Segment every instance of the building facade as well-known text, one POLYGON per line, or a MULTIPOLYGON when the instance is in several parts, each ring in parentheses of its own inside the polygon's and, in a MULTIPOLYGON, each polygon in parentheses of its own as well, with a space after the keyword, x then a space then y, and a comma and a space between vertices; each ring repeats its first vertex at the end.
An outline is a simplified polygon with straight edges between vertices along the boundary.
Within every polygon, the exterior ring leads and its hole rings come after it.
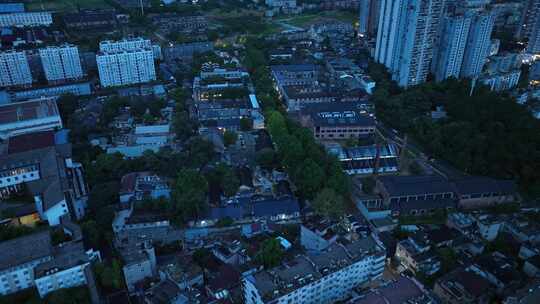
POLYGON ((49 26, 53 23, 52 16, 51 12, 13 12, 15 13, 0 14, 0 27, 24 27, 45 26, 49 26))
POLYGON ((259 272, 248 276, 243 279, 244 303, 251 304, 274 303, 334 303, 347 297, 353 289, 373 281, 381 276, 384 269, 386 254, 385 250, 373 238, 369 237, 364 239, 353 241, 347 244, 334 243, 323 252, 298 256, 293 261, 272 269, 259 272))
POLYGON ((156 76, 153 51, 149 47, 137 50, 129 51, 120 51, 102 52, 98 53, 96 59, 98 67, 100 82, 103 87, 109 87, 143 83, 156 80, 156 76))
POLYGON ((0 87, 21 86, 26 86, 32 84, 32 75, 30 69, 28 60, 25 51, 16 51, 12 51, 0 52, 0 87))
POLYGON ((443 8, 444 1, 440 0, 382 0, 375 53, 375 60, 389 68, 393 80, 397 81, 400 86, 405 87, 420 84, 426 81, 433 55, 435 40, 443 8))
POLYGON ((50 82, 52 82, 79 79, 83 77, 83 72, 77 46, 68 44, 56 47, 49 47, 39 50, 39 53, 46 79, 50 82))
POLYGON ((496 16, 494 12, 487 9, 477 9, 471 24, 471 29, 468 36, 460 76, 466 78, 475 78, 479 76, 482 71, 488 55, 489 55, 491 47, 491 36, 493 29, 496 16))
POLYGON ((441 81, 450 77, 459 78, 464 56, 468 35, 471 27, 472 17, 470 14, 465 12, 466 13, 455 13, 444 16, 441 23, 441 33, 432 65, 432 70, 435 76, 436 81, 441 81))

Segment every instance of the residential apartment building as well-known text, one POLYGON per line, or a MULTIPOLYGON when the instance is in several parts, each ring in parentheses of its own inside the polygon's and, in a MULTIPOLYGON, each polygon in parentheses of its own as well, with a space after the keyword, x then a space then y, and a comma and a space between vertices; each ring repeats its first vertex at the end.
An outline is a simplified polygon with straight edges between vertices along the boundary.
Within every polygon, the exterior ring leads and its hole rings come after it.
POLYGON ((120 40, 115 41, 109 40, 101 41, 99 45, 100 52, 109 52, 132 51, 136 51, 142 49, 151 49, 153 53, 155 59, 159 59, 162 57, 161 52, 161 47, 158 45, 153 45, 149 39, 145 39, 141 37, 135 38, 127 38, 120 40))
POLYGON ((39 50, 39 53, 46 79, 50 82, 54 82, 79 79, 83 77, 83 72, 77 46, 66 44, 61 46, 44 48, 39 50))
POLYGON ((84 217, 88 191, 84 178, 81 164, 73 161, 71 157, 71 148, 69 143, 61 141, 62 135, 49 131, 23 135, 9 138, 6 152, 0 156, 0 198, 6 198, 22 191, 27 191, 32 201, 26 202, 34 205, 39 214, 41 220, 46 221, 52 226, 60 224, 60 220, 64 215, 78 219, 84 217))
POLYGON ((530 23, 531 29, 530 33, 528 36, 527 52, 534 54, 539 54, 540 52, 540 1, 536 0, 534 4, 532 5, 535 5, 533 9, 535 12, 536 10, 536 16, 531 21, 531 25, 530 23))
POLYGON ((15 12, 13 13, 0 14, 0 27, 26 27, 45 26, 49 26, 53 23, 52 16, 51 12, 15 12))
POLYGON ((81 286, 90 284, 95 285, 94 279, 91 269, 91 260, 99 256, 92 251, 85 252, 82 242, 68 242, 54 249, 53 254, 53 259, 49 261, 39 264, 34 270, 34 277, 35 285, 41 298, 52 292, 60 289, 81 286))
POLYGON ((8 91, 8 96, 10 101, 15 102, 37 99, 41 97, 58 97, 64 94, 72 94, 78 96, 84 96, 89 95, 93 92, 90 83, 91 82, 79 82, 75 83, 70 83, 51 86, 31 88, 29 89, 23 89, 8 91))
POLYGON ((416 275, 423 274, 430 276, 440 270, 441 263, 437 255, 433 251, 430 241, 425 233, 417 232, 417 233, 398 243, 396 249, 396 257, 405 268, 411 271, 416 275))
POLYGON ((381 6, 375 53, 375 60, 389 68, 393 78, 402 88, 423 83, 427 79, 433 55, 435 41, 443 8, 444 1, 440 0, 383 0, 381 6))
POLYGON ((12 50, 10 51, 0 52, 0 87, 23 86, 32 85, 32 76, 27 56, 25 51, 18 51, 12 50))
POLYGON ((142 48, 138 50, 123 51, 125 50, 98 52, 96 58, 101 86, 106 87, 119 86, 149 82, 156 80, 156 76, 153 52, 151 48, 142 48))
POLYGON ((441 30, 432 66, 432 70, 435 76, 436 81, 441 81, 450 77, 459 78, 463 61, 468 35, 470 30, 473 17, 470 12, 463 11, 459 11, 454 7, 452 12, 448 12, 442 19, 441 24, 441 30))
POLYGON ((171 190, 167 180, 151 172, 146 171, 144 172, 135 172, 124 175, 121 179, 120 200, 121 203, 128 203, 132 201, 140 201, 144 199, 157 199, 161 197, 169 199, 171 190))
POLYGON ((40 99, 30 100, 25 102, 11 103, 0 105, 0 138, 5 139, 14 136, 35 132, 59 129, 63 128, 59 111, 56 102, 53 98, 42 98, 40 99))
POLYGON ((535 25, 538 26, 537 23, 540 18, 540 0, 526 0, 523 7, 523 11, 521 15, 520 26, 517 31, 516 37, 521 39, 530 37, 530 36, 535 29, 535 25))
POLYGON ((346 298, 354 288, 365 285, 382 276, 384 268, 386 255, 384 248, 372 236, 363 239, 341 243, 333 243, 323 252, 297 256, 294 260, 287 262, 280 266, 268 270, 264 270, 247 276, 243 280, 243 288, 245 303, 250 304, 275 303, 331 303, 346 298))
POLYGON ((304 127, 310 128, 313 132, 315 137, 320 140, 331 139, 342 139, 366 137, 375 133, 375 120, 367 114, 362 112, 357 106, 356 102, 324 102, 322 103, 315 103, 304 108, 300 111, 301 123, 304 127))
POLYGON ((53 248, 49 231, 44 231, 32 234, 6 241, 0 243, 0 294, 5 295, 17 292, 34 286, 34 270, 37 265, 52 260, 53 256, 53 248))
POLYGON ((66 242, 58 246, 53 246, 49 229, 5 241, 0 243, 0 296, 18 292, 27 288, 36 287, 41 298, 56 290, 85 285, 96 286, 90 268, 90 263, 94 260, 100 260, 100 254, 92 249, 85 251, 83 244, 80 240, 66 242))
POLYGON ((454 304, 460 304, 464 303, 471 304, 475 303, 482 304, 489 303, 491 295, 488 291, 490 287, 489 281, 474 272, 461 269, 456 269, 437 280, 434 287, 435 294, 443 300, 443 303, 454 304))
POLYGON ((360 14, 359 23, 359 27, 358 29, 359 33, 365 36, 376 36, 377 32, 378 23, 381 6, 381 0, 360 0, 359 5, 360 14))
POLYGON ((472 20, 467 40, 460 77, 469 78, 475 78, 479 76, 485 64, 491 48, 491 36, 493 29, 496 16, 495 12, 486 8, 466 8, 469 10, 474 12, 474 16, 472 20))

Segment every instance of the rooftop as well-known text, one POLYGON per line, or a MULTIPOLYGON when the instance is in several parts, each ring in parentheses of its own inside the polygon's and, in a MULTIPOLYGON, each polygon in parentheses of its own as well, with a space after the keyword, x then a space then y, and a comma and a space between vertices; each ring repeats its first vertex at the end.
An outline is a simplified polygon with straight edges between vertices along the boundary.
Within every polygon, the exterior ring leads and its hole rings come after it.
POLYGON ((71 268, 75 266, 83 264, 89 262, 89 258, 86 254, 82 242, 68 242, 70 243, 65 243, 55 249, 54 256, 53 260, 43 263, 39 265, 35 268, 35 277, 39 278, 53 273, 71 268))
POLYGON ((51 117, 59 117, 59 111, 56 102, 53 98, 45 98, 41 99, 33 100, 23 102, 12 103, 0 105, 0 125, 32 120, 43 119, 51 117))
POLYGON ((356 125, 365 126, 375 126, 375 122, 373 118, 368 115, 365 111, 361 109, 358 103, 354 102, 325 102, 321 103, 316 103, 302 109, 302 115, 308 115, 315 126, 336 126, 340 125, 344 126, 351 125, 358 126, 356 125))
POLYGON ((392 176, 388 175, 379 177, 379 181, 383 184, 390 196, 397 196, 418 195, 434 193, 453 193, 454 191, 452 184, 441 177, 437 175, 407 176, 392 176))
POLYGON ((47 230, 6 241, 0 243, 0 271, 14 267, 29 262, 48 257, 52 257, 53 253, 53 249, 50 235, 48 230, 47 230))

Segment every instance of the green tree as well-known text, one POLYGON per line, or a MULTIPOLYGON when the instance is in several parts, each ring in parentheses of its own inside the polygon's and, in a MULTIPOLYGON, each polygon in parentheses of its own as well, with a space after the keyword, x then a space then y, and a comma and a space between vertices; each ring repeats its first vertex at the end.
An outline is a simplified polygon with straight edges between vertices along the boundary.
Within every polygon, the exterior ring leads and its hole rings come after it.
POLYGON ((261 264, 267 269, 277 266, 281 263, 284 253, 284 251, 281 245, 279 240, 276 238, 270 238, 261 243, 261 247, 256 256, 256 261, 261 264))
POLYGON ((363 178, 362 179, 361 181, 362 185, 362 191, 367 194, 373 194, 376 184, 376 180, 371 176, 363 178))
POLYGON ((184 220, 189 219, 196 218, 201 215, 207 206, 208 182, 199 172, 191 169, 182 169, 178 175, 172 197, 173 205, 175 210, 184 220))
POLYGON ((257 152, 255 158, 258 165, 264 168, 270 169, 275 167, 276 163, 276 159, 277 157, 275 151, 271 148, 264 148, 257 152))
POLYGON ((251 131, 253 128, 253 120, 247 117, 242 117, 240 121, 240 129, 243 131, 251 131))
POLYGON ((316 163, 312 159, 308 158, 298 167, 295 175, 296 179, 296 185, 303 196, 311 200, 321 187, 323 183, 325 177, 324 170, 316 163))
POLYGON ((230 146, 236 143, 238 136, 236 132, 226 130, 223 135, 223 138, 225 146, 230 146))
POLYGON ((90 299, 90 295, 87 286, 82 286, 80 287, 65 288, 54 291, 48 294, 45 300, 45 303, 50 304, 80 304, 78 303, 85 304, 89 304, 91 303, 90 299))
POLYGON ((333 190, 328 188, 324 188, 317 195, 313 201, 312 206, 317 214, 326 217, 333 219, 340 219, 345 213, 345 203, 343 197, 338 194, 333 190))
POLYGON ((78 108, 78 97, 73 94, 69 93, 61 95, 57 100, 57 104, 60 112, 60 115, 64 124, 69 125, 72 116, 78 108))
POLYGON ((93 267, 94 273, 98 282, 103 287, 110 290, 116 290, 122 288, 124 284, 122 268, 121 263, 117 259, 113 259, 110 266, 103 263, 95 263, 93 267))
POLYGON ((240 182, 235 172, 234 168, 223 163, 219 163, 212 171, 210 171, 207 175, 208 182, 215 185, 219 185, 220 188, 224 195, 228 197, 232 196, 236 194, 240 185, 240 182))

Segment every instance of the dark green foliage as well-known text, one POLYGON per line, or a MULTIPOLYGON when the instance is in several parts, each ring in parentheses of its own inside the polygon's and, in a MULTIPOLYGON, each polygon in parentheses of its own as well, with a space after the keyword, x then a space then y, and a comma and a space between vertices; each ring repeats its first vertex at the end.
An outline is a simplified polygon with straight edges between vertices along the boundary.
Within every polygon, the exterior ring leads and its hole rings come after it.
POLYGON ((175 187, 173 192, 172 207, 175 213, 181 218, 185 220, 195 218, 201 215, 205 209, 206 211, 207 205, 208 183, 203 175, 196 171, 191 169, 182 169, 178 175, 175 187))
POLYGON ((345 213, 345 204, 342 196, 336 193, 333 189, 326 188, 319 192, 313 201, 312 205, 316 213, 322 216, 337 220, 339 220, 345 213))
POLYGON ((515 100, 507 95, 490 91, 485 87, 478 85, 470 97, 470 83, 453 79, 438 83, 428 83, 400 92, 394 88, 394 84, 386 78, 378 65, 373 65, 370 69, 374 78, 379 79, 373 98, 376 105, 378 118, 390 126, 412 135, 425 149, 431 155, 446 160, 464 172, 476 175, 485 175, 499 178, 516 179, 525 193, 535 198, 540 194, 540 124, 524 106, 517 104, 515 100), (430 110, 438 105, 444 106, 449 118, 433 122, 428 115, 430 110))
POLYGON ((230 131, 226 130, 223 135, 224 145, 228 147, 236 143, 238 136, 236 132, 230 131))
POLYGON ((236 194, 240 185, 240 182, 233 167, 231 167, 223 163, 220 163, 212 170, 207 174, 207 179, 209 183, 218 186, 224 195, 228 197, 232 196, 236 194))
POLYGON ((280 264, 284 254, 284 251, 281 245, 279 240, 276 238, 268 239, 261 243, 261 247, 256 256, 256 261, 261 264, 267 269, 277 266, 280 264))

